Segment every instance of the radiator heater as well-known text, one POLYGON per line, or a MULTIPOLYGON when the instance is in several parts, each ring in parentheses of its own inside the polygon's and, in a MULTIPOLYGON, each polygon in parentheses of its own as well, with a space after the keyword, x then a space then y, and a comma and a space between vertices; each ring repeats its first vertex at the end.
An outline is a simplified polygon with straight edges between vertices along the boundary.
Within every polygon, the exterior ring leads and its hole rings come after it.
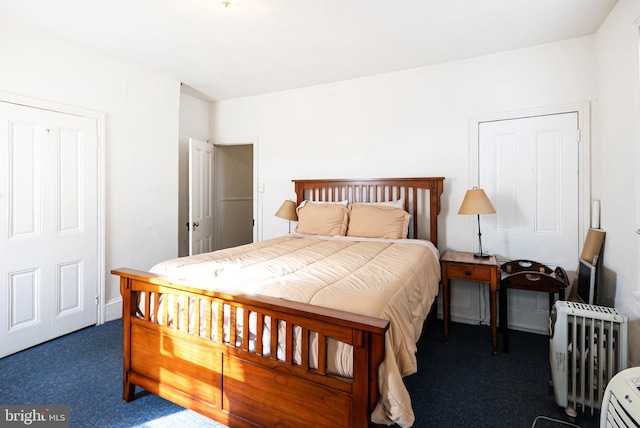
POLYGON ((619 372, 628 367, 628 345, 627 340, 628 316, 613 308, 566 301, 558 301, 553 306, 550 317, 550 359, 551 375, 556 403, 565 409, 568 417, 576 418, 579 408, 583 413, 588 409, 594 415, 594 410, 600 408, 608 382, 619 372))

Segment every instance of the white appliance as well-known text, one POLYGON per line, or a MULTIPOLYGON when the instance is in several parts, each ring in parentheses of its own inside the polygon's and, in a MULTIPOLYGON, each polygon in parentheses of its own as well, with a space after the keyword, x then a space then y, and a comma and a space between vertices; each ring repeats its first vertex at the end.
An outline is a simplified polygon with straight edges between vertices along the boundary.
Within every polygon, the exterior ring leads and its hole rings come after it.
POLYGON ((619 427, 640 427, 640 367, 634 367, 620 372, 613 377, 607 386, 603 400, 600 417, 600 428, 619 427))
POLYGON ((584 412, 589 407, 593 416, 594 409, 599 409, 602 402, 605 389, 609 381, 619 372, 628 367, 628 316, 614 308, 558 300, 553 306, 550 318, 550 367, 555 398, 558 405, 565 408, 567 415, 572 418, 576 418, 578 407, 584 412))

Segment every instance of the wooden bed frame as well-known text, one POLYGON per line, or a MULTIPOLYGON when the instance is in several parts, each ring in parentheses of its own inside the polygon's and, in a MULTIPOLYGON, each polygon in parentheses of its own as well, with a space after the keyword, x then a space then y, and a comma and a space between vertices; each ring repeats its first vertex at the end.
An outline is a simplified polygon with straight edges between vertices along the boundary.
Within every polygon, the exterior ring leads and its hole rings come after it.
MULTIPOLYGON (((271 297, 224 294, 172 283, 152 273, 123 268, 113 270, 112 274, 120 276, 120 289, 123 299, 124 346, 123 399, 128 402, 134 399, 136 385, 177 404, 205 415, 227 426, 263 426, 296 427, 306 426, 357 427, 373 426, 370 415, 378 401, 378 366, 384 360, 385 344, 384 336, 390 321, 271 297), (326 367, 327 351, 326 341, 329 337, 353 345, 353 375, 351 379, 329 374, 326 367), (221 314, 225 306, 231 308, 229 341, 213 339, 211 324, 213 304, 221 314), (269 320, 271 331, 276 333, 278 325, 285 325, 285 337, 271 334, 270 355, 262 355, 264 319, 269 320), (318 333, 318 369, 309 366, 310 332, 318 333), (293 330, 296 325, 302 333, 302 358, 298 365, 293 358, 293 330), (199 309, 204 300, 206 310, 183 311, 184 316, 179 329, 177 299, 190 299, 192 306, 199 309), (258 319, 255 350, 249 344, 249 314, 253 312, 258 319), (206 338, 189 331, 188 325, 202 326, 206 325, 206 338), (275 358, 278 341, 285 344, 285 360, 275 358), (236 324, 242 320, 242 340, 236 337, 236 324), (172 313, 174 321, 169 327, 163 323, 172 313), (152 310, 139 311, 139 303, 152 310), (162 299, 173 304, 157 304, 162 299), (163 312, 162 318, 153 316, 163 312)), ((432 178, 371 179, 367 180, 294 180, 298 203, 304 199, 337 201, 347 199, 354 202, 386 201, 405 196, 405 207, 416 219, 422 205, 428 211, 431 241, 437 245, 437 222, 444 177, 432 178), (429 196, 424 202, 419 196, 418 189, 427 189, 429 196)), ((222 338, 223 317, 218 317, 217 338, 222 338)), ((413 221, 412 237, 418 237, 418 221, 413 221)))

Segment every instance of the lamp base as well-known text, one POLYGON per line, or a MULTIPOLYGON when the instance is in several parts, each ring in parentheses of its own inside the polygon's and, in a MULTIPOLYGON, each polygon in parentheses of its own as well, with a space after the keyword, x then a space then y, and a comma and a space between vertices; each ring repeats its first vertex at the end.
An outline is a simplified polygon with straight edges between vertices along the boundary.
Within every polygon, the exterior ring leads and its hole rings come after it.
POLYGON ((474 258, 479 258, 483 259, 490 258, 491 256, 490 254, 486 253, 474 253, 474 258))

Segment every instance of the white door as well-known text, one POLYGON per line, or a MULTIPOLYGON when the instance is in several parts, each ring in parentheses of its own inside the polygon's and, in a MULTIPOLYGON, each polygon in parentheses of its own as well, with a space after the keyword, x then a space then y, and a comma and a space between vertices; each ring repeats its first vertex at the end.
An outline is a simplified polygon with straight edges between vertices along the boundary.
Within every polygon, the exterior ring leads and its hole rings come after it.
POLYGON ((205 142, 190 138, 189 143, 189 219, 187 225, 189 232, 189 255, 193 255, 213 251, 213 233, 214 229, 213 216, 213 146, 205 142))
POLYGON ((0 102, 0 358, 45 341, 97 323, 98 269, 98 164, 97 123, 94 119, 13 104, 0 102))
MULTIPOLYGON (((496 254, 500 260, 519 259, 532 259, 553 267, 560 265, 569 270, 574 270, 579 253, 578 156, 578 113, 566 113, 480 123, 478 156, 479 166, 478 186, 485 189, 498 214, 481 216, 482 236, 484 250, 496 254)), ((548 294, 510 289, 509 300, 509 325, 523 329, 545 331, 548 320, 548 294)))

